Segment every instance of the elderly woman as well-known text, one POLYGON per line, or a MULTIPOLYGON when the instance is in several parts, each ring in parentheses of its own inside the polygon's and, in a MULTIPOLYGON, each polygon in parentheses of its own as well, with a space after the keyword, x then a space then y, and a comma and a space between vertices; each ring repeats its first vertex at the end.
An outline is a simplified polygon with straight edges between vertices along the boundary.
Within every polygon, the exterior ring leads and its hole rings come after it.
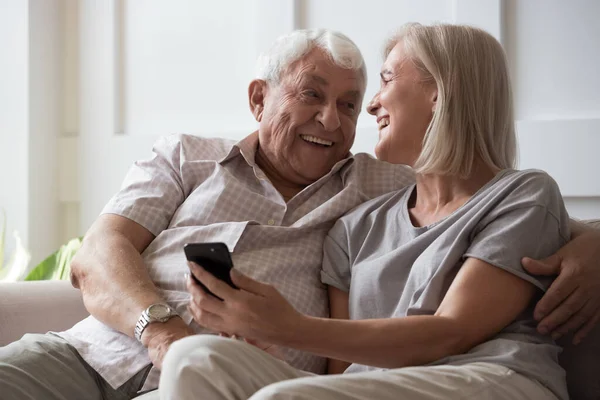
POLYGON ((426 26, 408 25, 389 42, 381 75, 381 89, 367 108, 376 117, 381 134, 375 151, 378 158, 392 163, 412 165, 417 174, 416 184, 365 203, 338 221, 325 240, 322 281, 329 286, 332 320, 299 314, 276 290, 237 273, 231 275, 241 290, 234 290, 196 266, 193 272, 221 301, 206 294, 190 282, 189 289, 196 300, 190 305, 197 321, 212 330, 241 336, 256 344, 267 343, 306 351, 330 358, 329 372, 346 372, 320 377, 294 368, 246 342, 210 336, 195 339, 197 347, 183 358, 180 350, 172 350, 165 361, 161 387, 162 398, 235 399, 567 399, 565 376, 557 360, 558 348, 551 339, 536 332, 532 306, 551 282, 546 278, 530 275, 521 266, 521 257, 544 258, 556 252, 570 237, 568 217, 557 185, 546 173, 514 170, 516 145, 509 78, 505 56, 499 43, 486 32, 470 27, 446 25, 426 26))

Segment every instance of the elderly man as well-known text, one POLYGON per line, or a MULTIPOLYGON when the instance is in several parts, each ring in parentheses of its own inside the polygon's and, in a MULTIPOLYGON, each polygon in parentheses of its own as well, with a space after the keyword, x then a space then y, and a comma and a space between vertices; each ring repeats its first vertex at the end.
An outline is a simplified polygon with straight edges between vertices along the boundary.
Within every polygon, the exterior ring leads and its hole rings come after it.
MULTIPOLYGON (((373 197, 402 187, 414 181, 409 167, 381 163, 364 154, 349 156, 366 85, 366 72, 361 53, 349 39, 338 33, 321 30, 296 32, 279 39, 270 51, 259 59, 258 78, 249 85, 249 106, 260 128, 238 143, 221 139, 205 139, 184 135, 165 137, 154 146, 154 158, 136 163, 125 179, 122 190, 113 197, 86 236, 84 244, 73 263, 73 284, 81 289, 86 307, 93 315, 67 331, 56 334, 30 335, 0 350, 0 384, 4 399, 127 399, 139 392, 156 388, 162 360, 171 343, 190 334, 206 332, 194 322, 187 308, 188 300, 184 276, 188 270, 182 247, 187 242, 225 242, 230 249, 236 268, 254 278, 274 285, 301 312, 317 316, 328 316, 327 296, 319 278, 323 238, 336 220, 352 208, 373 197)), ((307 354, 283 348, 285 360, 296 367, 315 372, 324 372, 325 360, 307 354)), ((593 249, 587 242, 595 238, 584 234, 570 245, 582 248, 591 261, 581 267, 590 274, 595 272, 593 249)), ((568 286, 577 287, 578 280, 565 278, 568 286)), ((587 300, 591 295, 583 290, 579 296, 587 300)), ((567 266, 569 248, 563 250, 567 266)))

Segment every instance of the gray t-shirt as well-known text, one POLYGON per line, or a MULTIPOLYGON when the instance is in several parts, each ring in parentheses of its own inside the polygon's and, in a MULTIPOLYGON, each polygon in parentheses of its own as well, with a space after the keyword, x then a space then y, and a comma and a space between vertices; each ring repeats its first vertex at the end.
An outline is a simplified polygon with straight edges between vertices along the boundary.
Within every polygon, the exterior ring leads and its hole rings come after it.
MULTIPOLYGON (((551 278, 530 275, 521 266, 521 257, 544 258, 556 252, 570 237, 568 216, 557 184, 544 172, 532 170, 523 171, 505 170, 499 173, 460 208, 439 222, 423 227, 413 227, 408 211, 408 202, 416 185, 374 199, 358 207, 339 220, 329 233, 325 241, 322 281, 349 293, 350 319, 392 318, 419 315, 433 315, 440 305, 451 283, 464 261, 470 257, 480 259, 530 282, 540 289, 530 307, 512 323, 491 339, 471 349, 468 353, 444 358, 429 365, 458 365, 476 362, 488 362, 502 365, 542 383, 555 393, 560 399, 568 399, 564 370, 558 364, 559 348, 550 337, 538 334, 533 316, 534 304, 551 283, 551 278)), ((380 369, 353 363, 346 372, 357 372, 380 369)))

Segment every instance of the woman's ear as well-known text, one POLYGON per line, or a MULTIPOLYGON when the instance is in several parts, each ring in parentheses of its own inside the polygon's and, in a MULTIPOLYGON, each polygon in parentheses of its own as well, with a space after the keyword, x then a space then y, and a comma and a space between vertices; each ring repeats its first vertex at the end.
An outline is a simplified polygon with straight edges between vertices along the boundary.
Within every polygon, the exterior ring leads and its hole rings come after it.
POLYGON ((437 105, 438 93, 437 88, 432 92, 431 96, 432 108, 432 112, 435 112, 437 105))
POLYGON ((261 121, 265 106, 265 98, 267 90, 267 85, 266 81, 259 79, 254 79, 250 84, 248 89, 249 103, 250 109, 255 118, 257 122, 261 121))

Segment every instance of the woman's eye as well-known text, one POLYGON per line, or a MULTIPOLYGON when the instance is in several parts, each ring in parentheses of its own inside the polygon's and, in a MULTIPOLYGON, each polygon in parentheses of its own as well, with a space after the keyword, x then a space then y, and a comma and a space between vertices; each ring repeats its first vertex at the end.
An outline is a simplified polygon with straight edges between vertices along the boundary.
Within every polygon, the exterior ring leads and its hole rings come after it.
POLYGON ((305 94, 306 95, 309 97, 318 98, 319 96, 319 94, 315 91, 309 90, 311 91, 306 91, 305 94))

